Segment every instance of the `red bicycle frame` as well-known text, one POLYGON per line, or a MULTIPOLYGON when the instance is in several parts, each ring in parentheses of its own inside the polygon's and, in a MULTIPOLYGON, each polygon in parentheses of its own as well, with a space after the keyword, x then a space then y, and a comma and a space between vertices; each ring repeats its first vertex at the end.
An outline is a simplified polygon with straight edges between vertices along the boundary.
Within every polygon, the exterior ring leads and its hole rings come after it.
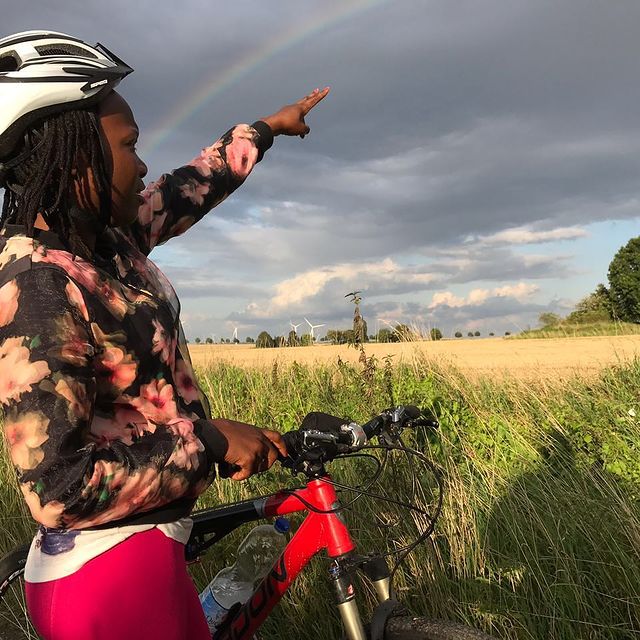
MULTIPOLYGON (((336 509, 339 505, 334 486, 320 478, 309 481, 306 488, 290 492, 280 492, 266 498, 260 506, 254 503, 265 518, 305 511, 309 513, 289 542, 270 572, 260 583, 249 600, 239 608, 214 636, 216 640, 249 640, 267 617, 301 571, 315 555, 325 548, 330 558, 343 559, 354 551, 355 545, 344 522, 336 509)), ((342 571, 338 560, 330 572, 335 584, 338 605, 348 637, 357 640, 366 638, 354 598, 355 594, 348 571, 342 571)), ((380 599, 389 599, 388 578, 385 590, 378 590, 380 599)))

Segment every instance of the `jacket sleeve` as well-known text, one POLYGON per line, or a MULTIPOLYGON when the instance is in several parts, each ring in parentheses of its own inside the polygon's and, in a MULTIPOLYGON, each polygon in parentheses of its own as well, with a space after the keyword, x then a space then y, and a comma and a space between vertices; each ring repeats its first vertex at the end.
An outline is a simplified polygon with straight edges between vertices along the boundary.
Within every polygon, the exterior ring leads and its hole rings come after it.
POLYGON ((129 228, 130 235, 145 256, 157 245, 183 233, 201 219, 241 185, 256 164, 273 143, 273 134, 270 127, 261 120, 252 125, 240 124, 231 129, 212 145, 203 149, 201 153, 188 164, 168 174, 162 175, 159 180, 149 184, 143 193, 144 203, 139 207, 137 220, 129 228))
POLYGON ((18 275, 0 289, 0 400, 5 412, 4 431, 12 461, 16 468, 20 486, 35 520, 50 528, 81 528, 107 522, 164 505, 183 497, 196 497, 212 480, 213 466, 210 456, 224 454, 225 441, 210 423, 181 430, 158 425, 153 433, 145 433, 126 442, 116 438, 103 442, 91 432, 96 396, 96 372, 92 361, 97 349, 80 289, 64 272, 55 268, 33 268, 18 275))

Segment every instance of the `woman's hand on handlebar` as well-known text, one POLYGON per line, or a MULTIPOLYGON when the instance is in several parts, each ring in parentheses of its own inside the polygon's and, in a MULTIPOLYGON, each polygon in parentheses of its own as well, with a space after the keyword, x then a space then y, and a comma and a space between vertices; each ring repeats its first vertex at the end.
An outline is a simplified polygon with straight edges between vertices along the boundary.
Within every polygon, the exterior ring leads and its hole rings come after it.
POLYGON ((219 418, 212 421, 228 442, 228 448, 224 460, 228 469, 228 477, 234 480, 245 480, 254 474, 268 470, 278 458, 279 455, 286 456, 287 452, 283 439, 279 433, 240 422, 219 418))

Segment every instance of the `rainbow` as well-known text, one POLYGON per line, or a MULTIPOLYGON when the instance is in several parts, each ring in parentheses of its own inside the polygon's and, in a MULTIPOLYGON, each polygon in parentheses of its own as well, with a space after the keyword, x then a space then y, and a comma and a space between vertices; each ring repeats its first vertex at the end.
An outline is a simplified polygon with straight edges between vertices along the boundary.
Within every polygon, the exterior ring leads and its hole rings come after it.
POLYGON ((276 55, 296 45, 305 39, 333 25, 345 21, 390 0, 341 0, 336 7, 313 16, 304 22, 276 35, 258 48, 251 51, 223 72, 215 75, 199 84, 200 88, 189 97, 183 100, 141 140, 141 155, 149 155, 178 127, 187 120, 199 109, 234 83, 263 66, 276 55))

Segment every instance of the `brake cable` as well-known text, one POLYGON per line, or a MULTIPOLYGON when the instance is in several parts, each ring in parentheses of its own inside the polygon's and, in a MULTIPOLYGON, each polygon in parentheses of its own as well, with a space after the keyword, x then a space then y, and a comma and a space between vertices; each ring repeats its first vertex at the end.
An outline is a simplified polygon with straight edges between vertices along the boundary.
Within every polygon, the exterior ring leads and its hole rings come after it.
MULTIPOLYGON (((444 494, 444 489, 440 471, 423 453, 403 445, 369 445, 362 448, 383 450, 387 453, 393 450, 402 451, 408 456, 412 455, 420 459, 431 472, 438 486, 438 498, 433 515, 415 505, 363 490, 362 494, 391 504, 395 504, 426 516, 430 522, 428 526, 414 541, 407 545, 384 553, 374 555, 381 558, 398 555, 393 567, 390 572, 391 581, 402 563, 414 549, 432 534, 441 512, 444 494)), ((329 483, 344 489, 357 491, 356 487, 350 487, 331 480, 325 479, 329 483)))
POLYGON ((376 462, 377 468, 372 478, 366 486, 366 491, 360 487, 355 487, 347 485, 342 485, 333 481, 326 477, 319 477, 318 480, 334 485, 344 490, 354 491, 359 492, 354 498, 345 504, 342 504, 337 507, 327 510, 319 509, 297 493, 300 488, 291 488, 282 490, 282 493, 291 495, 297 499, 311 511, 320 514, 335 514, 339 512, 350 508, 358 499, 364 495, 368 495, 367 490, 377 482, 386 463, 388 453, 382 462, 375 456, 368 454, 353 453, 340 455, 334 459, 342 459, 352 457, 359 457, 372 459, 376 462))

